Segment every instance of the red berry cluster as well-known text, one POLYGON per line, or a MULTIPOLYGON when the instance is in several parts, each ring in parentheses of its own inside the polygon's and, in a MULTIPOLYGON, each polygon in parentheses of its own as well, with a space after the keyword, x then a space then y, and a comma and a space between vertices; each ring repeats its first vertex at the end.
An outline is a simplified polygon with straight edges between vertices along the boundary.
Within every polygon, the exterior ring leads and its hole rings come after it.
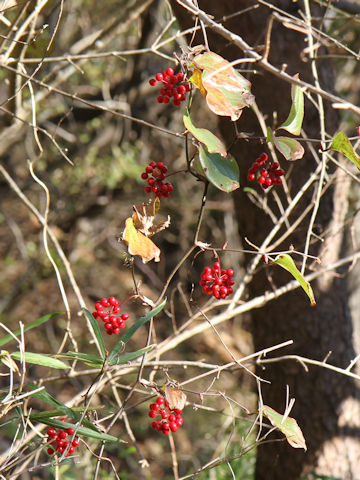
POLYGON ((168 182, 164 182, 166 172, 168 170, 166 166, 163 162, 157 162, 152 161, 141 175, 142 180, 147 180, 148 186, 145 187, 145 193, 154 193, 156 197, 160 198, 163 197, 169 197, 169 195, 173 190, 173 185, 168 182))
POLYGON ((168 435, 170 431, 175 432, 177 431, 179 427, 183 425, 183 417, 181 416, 182 410, 176 409, 170 409, 167 401, 161 397, 157 397, 156 403, 150 404, 148 416, 151 418, 155 418, 157 415, 161 415, 161 420, 152 422, 152 428, 158 431, 162 431, 163 435, 168 435))
POLYGON ((256 179, 261 186, 266 189, 272 185, 281 185, 282 181, 281 177, 285 174, 285 171, 279 167, 279 162, 273 162, 268 160, 268 154, 262 153, 258 159, 251 166, 248 171, 248 180, 252 181, 256 179))
POLYGON ((212 267, 205 267, 201 276, 200 286, 202 286, 203 292, 209 295, 213 295, 217 299, 225 299, 229 295, 233 293, 232 285, 235 283, 233 279, 234 271, 233 269, 229 269, 225 270, 221 269, 221 266, 220 262, 215 262, 212 267))
POLYGON ((115 334, 119 334, 121 329, 125 328, 125 323, 129 316, 127 313, 123 313, 120 315, 121 308, 118 300, 114 297, 109 297, 108 299, 104 298, 100 300, 95 303, 95 307, 96 311, 92 313, 95 319, 101 318, 104 323, 104 327, 109 335, 115 334))
MULTIPOLYGON (((73 454, 75 450, 79 445, 79 440, 76 438, 74 438, 71 444, 66 440, 68 436, 72 436, 75 432, 74 428, 71 427, 64 430, 51 427, 47 431, 48 439, 47 441, 50 446, 47 450, 48 455, 53 455, 57 451, 60 455, 67 449, 66 457, 73 454)), ((61 421, 65 422, 65 419, 61 419, 61 421)))
POLYGON ((185 95, 190 89, 189 83, 183 82, 184 78, 184 74, 181 72, 175 74, 173 68, 168 68, 162 72, 157 73, 155 77, 149 80, 150 86, 156 86, 158 82, 162 82, 163 86, 160 90, 160 94, 157 98, 158 103, 163 103, 168 104, 173 97, 173 104, 178 107, 182 101, 185 101, 185 95))

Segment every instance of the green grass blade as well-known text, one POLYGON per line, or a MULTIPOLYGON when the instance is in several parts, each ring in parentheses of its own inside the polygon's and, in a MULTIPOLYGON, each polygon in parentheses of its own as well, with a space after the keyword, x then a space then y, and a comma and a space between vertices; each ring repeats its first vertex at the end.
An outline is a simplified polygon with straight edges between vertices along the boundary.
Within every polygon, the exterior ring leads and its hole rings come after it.
MULTIPOLYGON (((26 362, 29 363, 45 366, 50 368, 61 369, 67 369, 71 367, 58 359, 45 355, 36 353, 28 352, 24 352, 24 357, 26 362)), ((20 352, 14 352, 10 354, 13 359, 20 361, 22 357, 20 352)))
POLYGON ((85 308, 82 309, 89 321, 93 330, 95 336, 98 342, 101 352, 102 358, 105 359, 106 355, 106 350, 102 334, 100 330, 100 328, 97 322, 94 318, 91 312, 85 308))

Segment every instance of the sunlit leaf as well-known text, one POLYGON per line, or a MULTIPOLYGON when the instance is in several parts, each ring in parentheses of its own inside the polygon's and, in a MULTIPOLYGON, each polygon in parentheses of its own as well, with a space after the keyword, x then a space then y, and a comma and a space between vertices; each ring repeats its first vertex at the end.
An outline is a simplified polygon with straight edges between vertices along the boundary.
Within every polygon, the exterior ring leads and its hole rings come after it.
POLYGON ((0 353, 0 363, 4 364, 6 366, 11 370, 19 374, 19 370, 17 365, 11 357, 10 353, 6 350, 1 350, 0 353))
POLYGON ((104 342, 102 333, 98 324, 96 320, 93 316, 91 312, 85 308, 82 308, 82 309, 91 325, 95 338, 96 336, 103 360, 105 358, 106 354, 106 348, 104 342))
POLYGON ((235 70, 229 62, 220 56, 212 52, 207 52, 197 56, 193 60, 194 65, 202 71, 202 83, 207 93, 206 100, 209 107, 216 114, 222 116, 230 116, 232 121, 236 121, 240 117, 243 108, 251 105, 254 101, 254 96, 250 93, 251 83, 235 70))
POLYGON ((356 166, 360 171, 360 159, 355 153, 351 144, 346 134, 340 131, 335 136, 330 146, 330 149, 340 152, 356 165, 356 166))
POLYGON ((194 70, 190 78, 189 77, 189 82, 190 82, 198 88, 203 96, 204 97, 206 97, 206 91, 202 83, 202 74, 201 70, 197 69, 194 69, 194 70))
POLYGON ((165 398, 169 405, 170 410, 176 409, 181 410, 183 410, 186 402, 187 397, 185 393, 181 390, 178 388, 173 387, 166 385, 165 388, 165 398))
POLYGON ((290 161, 294 161, 302 158, 304 154, 304 149, 300 143, 296 140, 292 138, 288 137, 284 137, 282 136, 276 137, 273 133, 269 127, 267 130, 267 137, 266 142, 272 142, 278 150, 286 159, 290 161))
POLYGON ((91 367, 97 368, 101 368, 102 367, 104 362, 102 358, 99 356, 91 354, 86 354, 78 352, 70 352, 72 351, 64 353, 58 354, 56 354, 56 358, 63 358, 69 360, 79 360, 91 367))
POLYGON ((284 415, 280 414, 270 407, 265 405, 264 405, 262 409, 263 414, 267 417, 273 426, 276 427, 285 435, 288 442, 293 448, 303 448, 306 452, 307 448, 306 443, 304 437, 300 428, 294 418, 287 416, 284 420, 284 415))
MULTIPOLYGON (((61 369, 68 369, 70 365, 67 365, 63 362, 57 359, 50 356, 29 352, 24 352, 25 362, 45 366, 50 368, 61 369)), ((11 357, 16 360, 20 361, 22 357, 20 352, 11 352, 11 357)))
MULTIPOLYGON (((302 88, 298 85, 292 84, 291 89, 292 106, 289 115, 287 119, 279 128, 285 129, 285 130, 294 135, 300 135, 303 121, 304 113, 304 96, 302 88)), ((293 77, 296 79, 300 78, 299 77, 298 73, 293 77)))
POLYGON ((135 228, 142 233, 147 237, 150 237, 155 234, 167 228, 170 224, 170 216, 167 217, 167 221, 157 223, 157 224, 154 223, 155 217, 160 207, 160 200, 156 197, 155 199, 151 199, 147 202, 141 203, 143 204, 133 206, 133 210, 134 212, 132 217, 135 228))
POLYGON ((146 263, 152 260, 156 262, 160 262, 160 255, 161 251, 151 240, 135 228, 132 218, 128 218, 125 223, 126 223, 125 229, 122 237, 128 247, 128 251, 130 255, 139 255, 142 259, 143 263, 146 263))
POLYGON ((222 157, 226 157, 227 153, 226 148, 222 141, 211 132, 207 129, 195 127, 190 117, 188 110, 187 111, 183 118, 184 124, 187 130, 198 140, 205 145, 209 153, 219 153, 222 157))
POLYGON ((310 300, 312 306, 316 305, 314 294, 311 286, 309 282, 308 283, 297 268, 291 256, 287 254, 280 254, 275 258, 274 262, 279 265, 290 273, 297 280, 300 285, 304 290, 308 296, 310 300))
MULTIPOLYGON (((44 323, 45 323, 56 316, 63 314, 60 312, 56 312, 54 313, 48 314, 31 322, 25 326, 24 327, 24 332, 26 332, 44 323)), ((12 335, 8 334, 0 339, 0 346, 2 346, 14 339, 12 335)), ((13 332, 13 335, 17 336, 19 336, 22 330, 18 329, 13 332)))
POLYGON ((199 146, 199 157, 203 172, 207 179, 217 188, 227 193, 231 192, 240 187, 239 180, 239 168, 235 159, 231 156, 224 158, 217 153, 212 154, 207 151, 206 147, 199 146))

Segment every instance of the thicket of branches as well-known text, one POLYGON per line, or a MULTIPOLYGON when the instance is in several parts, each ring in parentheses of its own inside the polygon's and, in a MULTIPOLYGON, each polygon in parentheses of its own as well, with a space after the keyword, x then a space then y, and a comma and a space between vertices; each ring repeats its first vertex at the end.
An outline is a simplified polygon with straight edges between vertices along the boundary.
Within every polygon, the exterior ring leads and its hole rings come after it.
MULTIPOLYGON (((357 146, 358 87, 354 83, 358 69, 358 6, 349 2, 296 1, 292 12, 281 9, 276 2, 254 1, 223 19, 217 10, 186 0, 173 2, 148 0, 54 2, 49 0, 0 2, 1 100, 0 167, 1 349, 1 437, 0 478, 119 478, 123 479, 254 478, 256 453, 263 443, 276 439, 306 450, 300 428, 276 434, 293 417, 291 393, 284 383, 283 395, 285 408, 277 420, 263 404, 262 387, 271 388, 264 366, 298 362, 305 371, 312 366, 358 382, 357 355, 347 364, 332 364, 327 358, 288 353, 293 338, 255 349, 250 326, 252 313, 261 308, 265 317, 268 305, 296 290, 299 310, 317 302, 317 292, 324 293, 334 277, 345 279, 351 272, 353 285, 360 253, 356 235, 359 185, 357 146), (261 83, 263 74, 284 81, 283 105, 272 104, 272 118, 257 102, 257 95, 243 107, 247 112, 224 126, 194 84, 181 107, 157 102, 158 91, 147 81, 170 66, 189 78, 197 67, 199 55, 216 51, 245 81, 261 83), (157 233, 153 242, 160 248, 160 262, 149 261, 122 240, 126 222, 148 197, 141 174, 151 161, 166 163, 174 189, 169 198, 160 198, 159 221, 171 220, 169 227, 157 233), (166 393, 166 397, 187 398, 181 428, 167 436, 152 429, 148 411, 154 399, 166 393), (255 158, 240 158, 234 152, 243 145, 266 153, 286 171, 282 183, 266 189, 245 179, 255 158), (305 43, 296 54, 309 67, 310 75, 297 75, 275 61, 273 31, 278 27, 299 34, 305 43), (235 272, 233 294, 221 300, 205 295, 199 283, 203 269, 217 261, 235 272), (92 317, 95 301, 115 295, 130 317, 120 335, 107 336, 101 321, 92 317), (73 454, 48 455, 48 428, 64 417, 73 425, 81 443, 73 454), (210 149, 210 143, 201 139, 194 126, 209 129, 226 147, 227 158, 216 157, 214 178, 198 159, 199 151, 210 149), (250 13, 254 19, 261 8, 268 13, 267 22, 256 44, 250 44, 229 24, 250 13), (264 219, 264 232, 244 232, 240 197, 257 207, 257 216, 264 219), (283 108, 300 124, 299 134, 288 134, 291 152, 283 156, 279 128, 286 119, 279 116, 283 108), (221 184, 219 170, 234 158, 240 169, 240 184, 236 194, 221 184), (323 80, 321 61, 335 70, 335 86, 323 80), (237 50, 237 58, 227 58, 211 35, 237 50), (325 230, 320 229, 319 210, 334 210, 325 230), (305 125, 299 112, 295 96, 305 97, 305 125), (306 130, 307 112, 317 124, 317 136, 306 130), (266 275, 267 288, 257 291, 257 275, 266 275), (183 115, 188 107, 193 124, 184 126, 183 115), (293 245, 295 232, 303 241, 293 245), (329 202, 330 191, 339 202, 329 202)), ((307 471, 329 475, 338 472, 336 465, 322 471, 313 463, 307 471)), ((226 181, 237 171, 234 166, 224 173, 226 181)))

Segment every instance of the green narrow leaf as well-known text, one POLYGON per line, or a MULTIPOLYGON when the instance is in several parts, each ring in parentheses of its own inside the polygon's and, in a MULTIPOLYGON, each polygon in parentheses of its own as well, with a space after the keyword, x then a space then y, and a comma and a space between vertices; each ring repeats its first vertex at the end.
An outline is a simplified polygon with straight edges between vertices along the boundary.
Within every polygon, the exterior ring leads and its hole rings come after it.
POLYGON ((316 303, 313 291, 310 284, 305 279, 297 268, 291 256, 287 254, 280 254, 275 258, 274 262, 282 267, 290 273, 295 278, 306 293, 310 300, 311 306, 315 306, 316 303))
POLYGON ((91 312, 85 308, 82 308, 82 309, 89 321, 92 327, 93 331, 94 334, 98 342, 100 349, 103 360, 106 356, 106 350, 104 342, 100 328, 97 322, 94 318, 91 312))
MULTIPOLYGON (((292 104, 291 109, 289 115, 287 119, 279 128, 285 129, 285 130, 294 135, 300 135, 303 121, 304 113, 304 97, 302 88, 300 86, 292 84, 291 89, 292 104)), ((300 75, 296 74, 294 78, 298 79, 300 75)))
MULTIPOLYGON (((44 323, 45 323, 56 316, 62 314, 62 312, 56 312, 44 316, 30 323, 24 327, 24 332, 26 332, 44 323)), ((12 340, 14 340, 13 336, 9 334, 0 339, 0 347, 4 345, 12 340)), ((18 336, 20 335, 21 331, 22 330, 18 329, 12 333, 14 334, 12 335, 18 336)))
MULTIPOLYGON (((44 389, 38 392, 33 393, 32 397, 36 398, 54 407, 60 411, 62 415, 67 416, 78 422, 79 422, 81 418, 81 414, 68 407, 64 404, 53 397, 44 389)), ((90 421, 83 417, 82 423, 86 426, 96 431, 98 430, 90 421)), ((39 388, 38 386, 29 383, 28 388, 32 390, 39 388)))
MULTIPOLYGON (((25 362, 44 366, 57 369, 66 369, 71 368, 63 362, 55 358, 49 356, 36 353, 24 352, 25 362)), ((13 359, 20 361, 21 359, 21 352, 14 352, 10 354, 13 359)))
MULTIPOLYGON (((114 442, 118 443, 121 442, 126 443, 126 442, 118 438, 111 435, 94 430, 86 427, 80 426, 76 426, 76 434, 95 439, 103 441, 114 442)), ((66 428, 74 428, 74 425, 72 423, 64 422, 54 419, 48 419, 44 418, 41 422, 45 424, 53 427, 62 429, 66 428)), ((31 414, 29 418, 32 418, 31 414)))
POLYGON ((96 368, 102 368, 104 362, 101 358, 101 357, 96 355, 90 354, 85 354, 77 352, 73 352, 71 351, 64 353, 58 354, 57 353, 56 358, 62 358, 70 360, 79 360, 83 362, 87 365, 96 368))
POLYGON ((190 117, 188 109, 183 117, 184 124, 186 129, 198 140, 205 145, 210 153, 219 153, 222 157, 226 157, 227 153, 226 148, 222 141, 211 132, 209 130, 202 128, 198 128, 194 126, 190 117))
MULTIPOLYGON (((53 409, 55 410, 51 410, 37 413, 32 413, 31 415, 31 419, 40 423, 45 419, 47 419, 55 417, 63 417, 64 415, 65 414, 58 409, 53 409)), ((82 407, 72 407, 72 411, 74 411, 81 414, 86 408, 85 406, 80 406, 82 407)), ((91 410, 99 410, 104 407, 100 406, 91 406, 91 410)), ((18 417, 14 417, 17 421, 18 421, 18 417)))
POLYGON ((262 409, 263 414, 269 419, 272 425, 276 427, 285 435, 288 442, 293 448, 303 448, 306 452, 307 448, 306 443, 304 437, 300 428, 294 418, 287 416, 284 420, 284 415, 280 414, 269 406, 264 405, 262 409))
POLYGON ((152 310, 147 313, 144 317, 142 317, 138 320, 124 333, 120 339, 115 345, 109 354, 107 358, 107 362, 111 364, 111 363, 118 354, 124 347, 124 346, 130 339, 139 328, 147 322, 153 317, 157 315, 164 307, 167 300, 165 299, 164 301, 152 310))
POLYGON ((152 350, 152 349, 157 345, 153 344, 138 350, 138 351, 133 352, 129 352, 118 356, 119 357, 112 357, 110 361, 108 361, 109 365, 117 365, 126 363, 131 361, 139 357, 152 350))
POLYGON ((354 163, 360 171, 360 159, 355 153, 351 144, 346 134, 340 131, 335 136, 330 146, 330 149, 337 151, 343 154, 347 158, 354 163))
POLYGON ((199 151, 199 159, 205 175, 209 182, 219 189, 227 193, 231 192, 240 187, 239 180, 239 168, 235 159, 231 156, 225 159, 218 154, 210 154, 205 147, 200 146, 199 151))

